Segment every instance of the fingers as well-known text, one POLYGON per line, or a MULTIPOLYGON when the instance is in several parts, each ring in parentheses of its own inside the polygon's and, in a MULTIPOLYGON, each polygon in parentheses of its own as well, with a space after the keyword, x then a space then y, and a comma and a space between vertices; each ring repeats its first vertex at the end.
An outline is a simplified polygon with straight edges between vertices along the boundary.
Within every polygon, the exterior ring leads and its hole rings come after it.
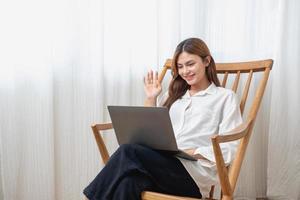
POLYGON ((157 82, 158 80, 158 72, 156 71, 154 75, 154 81, 157 82))
POLYGON ((158 84, 158 73, 157 71, 153 72, 151 69, 144 78, 144 82, 146 85, 153 84, 158 84))
POLYGON ((144 82, 146 86, 147 85, 151 84, 151 77, 150 72, 149 70, 147 74, 144 78, 144 82))
POLYGON ((153 83, 153 71, 151 69, 149 73, 150 75, 150 79, 149 77, 150 83, 153 83))

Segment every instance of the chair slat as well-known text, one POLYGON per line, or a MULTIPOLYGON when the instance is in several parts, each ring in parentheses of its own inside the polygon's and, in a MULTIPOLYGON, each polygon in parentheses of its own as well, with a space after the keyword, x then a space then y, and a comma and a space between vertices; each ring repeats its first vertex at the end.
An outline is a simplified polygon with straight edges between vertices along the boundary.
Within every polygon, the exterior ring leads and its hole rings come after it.
POLYGON ((241 113, 243 116, 244 109, 247 99, 249 90, 251 83, 251 82, 253 75, 253 70, 251 70, 248 76, 246 84, 244 88, 243 94, 241 100, 240 107, 241 113))
POLYGON ((222 87, 226 87, 226 84, 228 76, 228 72, 225 72, 222 83, 222 87))
POLYGON ((240 78, 240 73, 242 72, 238 71, 236 75, 234 83, 232 87, 232 89, 235 93, 237 90, 240 78))

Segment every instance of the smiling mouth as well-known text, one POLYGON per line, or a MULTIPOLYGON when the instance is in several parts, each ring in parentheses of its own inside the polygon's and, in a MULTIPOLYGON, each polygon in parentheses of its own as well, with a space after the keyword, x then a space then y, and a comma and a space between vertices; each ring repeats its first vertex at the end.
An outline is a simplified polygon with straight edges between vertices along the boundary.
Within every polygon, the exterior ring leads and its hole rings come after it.
POLYGON ((194 77, 194 73, 193 75, 185 76, 184 78, 187 80, 192 80, 194 77))

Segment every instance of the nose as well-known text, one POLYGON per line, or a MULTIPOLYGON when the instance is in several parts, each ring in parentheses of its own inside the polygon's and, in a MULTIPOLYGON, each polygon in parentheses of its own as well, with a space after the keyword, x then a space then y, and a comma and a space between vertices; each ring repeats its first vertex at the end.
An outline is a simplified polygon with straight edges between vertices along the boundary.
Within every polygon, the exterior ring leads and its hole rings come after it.
POLYGON ((182 69, 183 75, 187 75, 189 72, 188 68, 185 66, 184 65, 182 69))

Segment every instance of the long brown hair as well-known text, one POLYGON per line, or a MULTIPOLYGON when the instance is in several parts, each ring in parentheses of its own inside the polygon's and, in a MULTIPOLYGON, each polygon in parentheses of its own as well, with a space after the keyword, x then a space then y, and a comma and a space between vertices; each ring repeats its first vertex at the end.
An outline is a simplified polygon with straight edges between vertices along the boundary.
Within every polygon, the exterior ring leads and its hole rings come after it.
POLYGON ((209 65, 206 68, 206 74, 207 78, 210 83, 213 82, 216 86, 220 86, 220 83, 218 79, 216 71, 216 66, 213 57, 212 57, 208 48, 204 41, 198 38, 190 38, 185 40, 180 43, 179 44, 176 49, 172 60, 172 74, 173 78, 170 84, 168 97, 163 106, 167 106, 170 110, 171 105, 178 99, 182 97, 190 87, 185 80, 181 78, 181 77, 178 73, 178 68, 177 63, 179 55, 183 52, 186 52, 190 54, 198 55, 202 60, 207 59, 207 56, 211 57, 209 65))

